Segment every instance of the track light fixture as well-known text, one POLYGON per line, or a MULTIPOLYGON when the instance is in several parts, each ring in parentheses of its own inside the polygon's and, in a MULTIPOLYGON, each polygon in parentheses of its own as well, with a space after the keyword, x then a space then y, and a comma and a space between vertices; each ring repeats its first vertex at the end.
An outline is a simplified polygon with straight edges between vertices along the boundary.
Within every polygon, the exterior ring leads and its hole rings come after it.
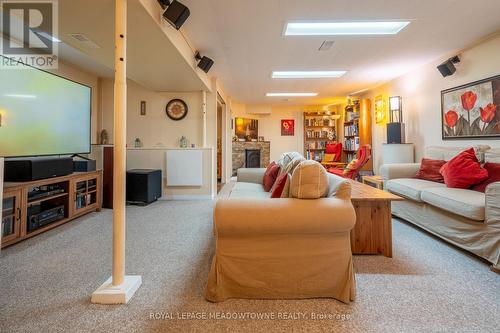
POLYGON ((201 56, 199 52, 196 52, 195 57, 195 58, 199 61, 197 66, 201 69, 206 73, 208 73, 212 66, 213 66, 214 62, 213 60, 205 56, 201 56))
POLYGON ((165 10, 163 14, 163 18, 168 22, 175 28, 176 28, 178 31, 190 15, 190 12, 188 8, 177 0, 169 1, 171 0, 158 0, 158 2, 161 6, 163 10, 165 10))

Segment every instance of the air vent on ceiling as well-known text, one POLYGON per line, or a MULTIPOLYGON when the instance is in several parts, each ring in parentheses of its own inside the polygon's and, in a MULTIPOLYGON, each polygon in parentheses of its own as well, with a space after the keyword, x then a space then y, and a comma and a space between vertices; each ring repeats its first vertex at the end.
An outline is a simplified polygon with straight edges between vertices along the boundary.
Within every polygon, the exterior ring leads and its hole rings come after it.
POLYGON ((91 40, 85 35, 81 33, 73 33, 67 35, 69 36, 75 40, 81 45, 87 48, 89 48, 96 49, 101 47, 95 43, 91 40))
POLYGON ((321 51, 325 51, 330 50, 334 43, 335 42, 331 40, 329 41, 327 40, 323 42, 318 50, 321 51))

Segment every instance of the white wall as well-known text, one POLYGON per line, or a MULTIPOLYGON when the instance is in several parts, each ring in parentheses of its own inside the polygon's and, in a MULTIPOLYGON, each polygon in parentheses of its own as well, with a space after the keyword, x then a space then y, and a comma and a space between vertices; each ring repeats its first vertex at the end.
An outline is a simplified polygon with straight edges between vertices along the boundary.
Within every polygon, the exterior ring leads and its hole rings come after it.
MULTIPOLYGON (((127 102, 127 141, 128 147, 134 147, 134 142, 135 138, 140 138, 146 148, 157 147, 161 145, 168 148, 179 147, 179 140, 181 136, 185 136, 188 140, 189 144, 193 143, 197 147, 201 147, 202 141, 202 133, 201 92, 157 92, 149 90, 130 80, 127 83, 128 87, 127 91, 128 95, 127 102), (179 98, 185 101, 188 106, 188 114, 183 120, 175 121, 168 118, 165 111, 167 103, 173 98, 179 98), (146 116, 140 116, 140 105, 141 101, 146 101, 146 116)), ((113 141, 113 110, 114 80, 107 79, 102 81, 102 90, 103 128, 108 131, 111 144, 113 141)))
MULTIPOLYGON (((457 72, 452 76, 443 78, 436 67, 451 55, 416 69, 382 86, 363 94, 361 98, 371 98, 373 103, 375 96, 382 94, 386 97, 400 95, 402 98, 403 118, 406 125, 407 141, 416 144, 416 160, 419 161, 422 157, 426 146, 436 145, 455 146, 469 146, 475 144, 485 144, 495 147, 500 147, 500 140, 454 140, 443 141, 441 137, 441 91, 447 89, 500 74, 500 37, 496 37, 466 50, 460 56, 462 61, 457 67, 457 72)), ((386 142, 386 126, 373 123, 374 172, 378 171, 382 161, 381 151, 382 143, 386 142)))
MULTIPOLYGON (((166 198, 207 198, 213 196, 216 185, 214 185, 216 172, 214 168, 214 149, 203 149, 204 172, 203 177, 203 187, 168 187, 165 180, 167 170, 165 160, 165 148, 178 148, 180 136, 185 136, 188 140, 189 146, 194 143, 197 149, 202 147, 203 120, 202 107, 202 92, 159 92, 150 90, 128 79, 127 86, 127 143, 128 147, 127 154, 127 169, 143 168, 152 169, 162 169, 164 181, 164 194, 166 198), (188 106, 188 114, 184 119, 177 121, 172 120, 167 116, 165 111, 167 103, 173 98, 178 98, 184 100, 188 106), (140 101, 146 101, 146 116, 140 115, 140 101), (144 143, 141 149, 134 149, 134 142, 137 137, 144 143)), ((110 143, 113 143, 113 109, 114 81, 110 79, 104 79, 101 83, 102 127, 108 131, 110 143)), ((209 147, 214 148, 216 141, 216 103, 212 93, 209 93, 209 101, 214 103, 207 110, 209 122, 208 129, 209 147)))
MULTIPOLYGON (((271 141, 271 161, 278 160, 283 152, 296 151, 302 154, 304 149, 303 118, 303 113, 304 107, 298 106, 275 107, 271 107, 271 114, 267 115, 261 115, 251 114, 252 110, 252 105, 245 105, 233 102, 231 105, 231 117, 241 117, 259 120, 259 136, 263 136, 266 141, 271 141), (295 119, 295 136, 281 136, 281 119, 295 119)), ((234 127, 231 134, 234 135, 234 127)))

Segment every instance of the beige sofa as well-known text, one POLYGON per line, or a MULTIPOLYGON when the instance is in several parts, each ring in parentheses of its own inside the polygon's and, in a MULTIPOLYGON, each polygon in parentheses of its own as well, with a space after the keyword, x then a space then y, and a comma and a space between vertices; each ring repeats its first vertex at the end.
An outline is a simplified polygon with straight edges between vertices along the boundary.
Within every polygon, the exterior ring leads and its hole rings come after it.
MULTIPOLYGON (((264 192, 262 181, 266 169, 239 169, 237 173, 237 182, 227 199, 218 200, 215 207, 214 222, 216 241, 216 248, 206 289, 206 300, 217 302, 232 298, 273 299, 298 299, 322 297, 330 297, 347 303, 355 298, 355 282, 350 244, 350 232, 355 222, 355 212, 350 200, 350 183, 335 175, 328 176, 328 197, 316 199, 304 199, 288 198, 270 199, 270 192, 264 192)), ((293 168, 282 165, 282 169, 292 172, 293 168)))
MULTIPOLYGON (((419 162, 414 164, 388 164, 381 167, 381 173, 385 180, 385 188, 393 193, 404 197, 408 200, 392 203, 392 214, 408 221, 457 246, 489 261, 494 269, 500 269, 500 182, 493 183, 488 186, 485 193, 464 189, 449 188, 444 184, 414 178, 420 166, 419 162)), ((465 148, 447 147, 430 147, 426 149, 425 158, 450 160, 465 148)), ((491 150, 488 146, 476 146, 476 153, 487 162, 500 163, 500 151, 491 150)))

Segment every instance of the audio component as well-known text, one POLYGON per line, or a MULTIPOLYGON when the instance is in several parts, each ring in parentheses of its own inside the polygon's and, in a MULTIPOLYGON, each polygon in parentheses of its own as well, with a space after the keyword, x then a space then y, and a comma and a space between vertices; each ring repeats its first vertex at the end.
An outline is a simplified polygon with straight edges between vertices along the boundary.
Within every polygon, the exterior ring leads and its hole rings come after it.
POLYGON ((36 206, 31 206, 28 211, 28 216, 27 231, 31 232, 41 228, 51 223, 64 219, 65 210, 63 205, 41 211, 41 206, 40 205, 36 206))

